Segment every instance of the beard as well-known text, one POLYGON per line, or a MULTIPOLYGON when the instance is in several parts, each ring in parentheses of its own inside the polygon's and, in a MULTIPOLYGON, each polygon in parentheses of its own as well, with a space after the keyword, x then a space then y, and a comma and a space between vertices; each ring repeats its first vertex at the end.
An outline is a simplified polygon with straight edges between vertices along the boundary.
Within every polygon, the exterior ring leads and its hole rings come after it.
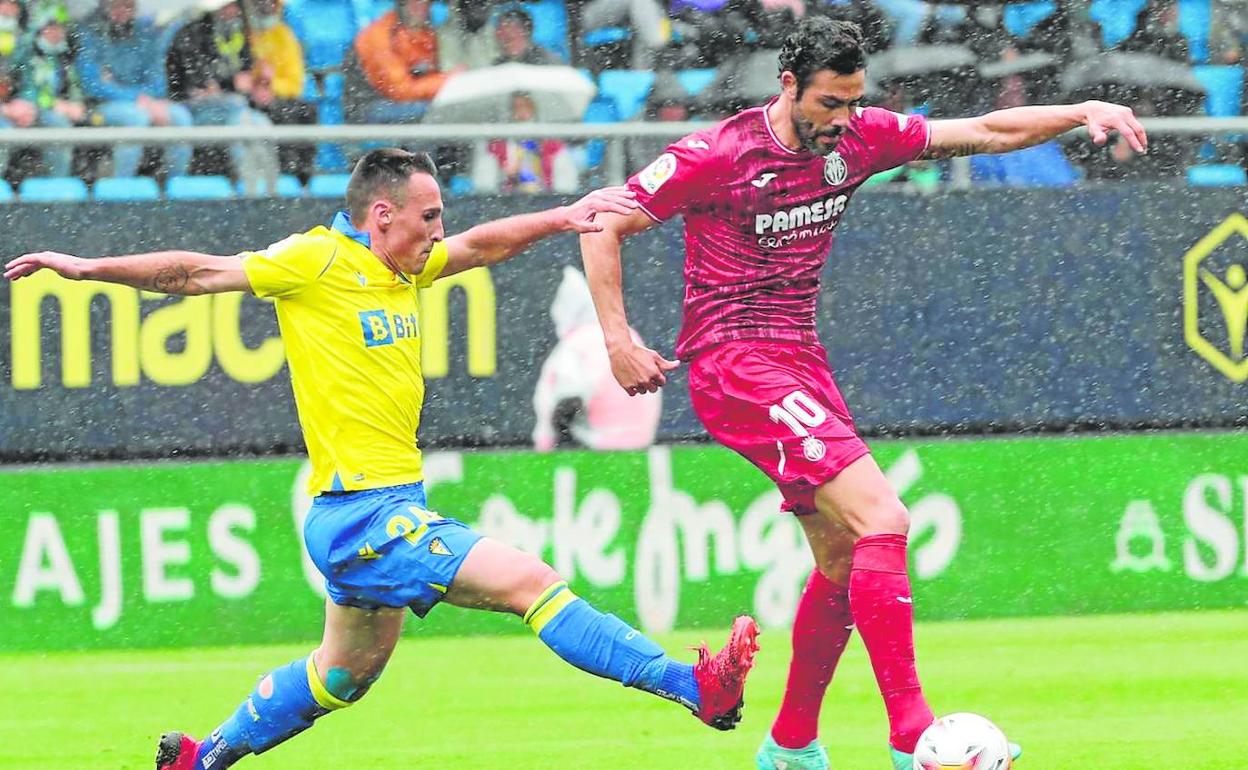
POLYGON ((820 143, 819 138, 824 137, 838 139, 844 135, 844 129, 840 127, 834 127, 821 130, 817 130, 812 122, 805 118, 801 113, 798 107, 794 105, 791 118, 793 128, 801 146, 805 150, 814 154, 826 156, 832 153, 839 144, 839 141, 828 144, 820 143))

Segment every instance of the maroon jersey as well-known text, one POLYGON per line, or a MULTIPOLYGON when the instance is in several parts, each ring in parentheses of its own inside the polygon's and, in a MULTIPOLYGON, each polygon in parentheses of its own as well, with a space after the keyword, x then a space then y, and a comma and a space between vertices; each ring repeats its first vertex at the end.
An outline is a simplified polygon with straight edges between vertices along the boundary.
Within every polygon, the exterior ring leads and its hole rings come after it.
POLYGON ((658 222, 683 213, 685 220, 685 281, 684 318, 675 353, 683 360, 720 341, 757 338, 816 344, 815 310, 820 278, 836 229, 854 191, 870 176, 914 160, 926 149, 929 137, 926 119, 871 107, 857 110, 835 151, 826 156, 786 148, 773 133, 764 106, 748 109, 709 128, 680 139, 628 182, 644 212, 658 222))

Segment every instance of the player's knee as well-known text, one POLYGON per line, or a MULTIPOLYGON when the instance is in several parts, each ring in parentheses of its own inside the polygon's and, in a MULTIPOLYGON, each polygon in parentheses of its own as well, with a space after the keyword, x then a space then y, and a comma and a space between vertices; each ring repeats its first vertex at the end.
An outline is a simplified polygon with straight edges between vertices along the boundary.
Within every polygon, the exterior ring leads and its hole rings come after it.
POLYGON ((880 534, 907 534, 909 526, 909 513, 905 506, 894 495, 883 495, 860 501, 850 509, 841 511, 838 517, 843 525, 852 533, 855 540, 862 537, 880 534))
POLYGON ((532 557, 521 569, 517 570, 517 578, 511 601, 509 602, 510 608, 514 613, 523 616, 533 604, 549 587, 562 580, 558 573, 551 567, 536 557, 532 557))
POLYGON ((330 666, 324 673, 319 675, 326 691, 337 699, 352 704, 361 699, 381 676, 386 664, 382 663, 377 665, 368 664, 351 668, 344 666, 330 666))
POLYGON ((859 533, 859 537, 876 534, 904 534, 908 532, 910 519, 908 511, 904 504, 894 496, 890 496, 872 502, 863 512, 863 528, 859 533))
MULTIPOLYGON (((343 659, 339 656, 324 656, 318 651, 313 658, 315 674, 324 690, 334 699, 350 704, 359 701, 380 677, 388 660, 389 655, 383 654, 358 653, 347 659, 343 659)), ((310 683, 315 690, 315 683, 310 683)))
POLYGON ((354 703, 360 700, 380 677, 384 666, 384 662, 376 667, 368 666, 354 670, 343 667, 331 667, 325 672, 323 682, 326 689, 332 696, 348 703, 354 703))

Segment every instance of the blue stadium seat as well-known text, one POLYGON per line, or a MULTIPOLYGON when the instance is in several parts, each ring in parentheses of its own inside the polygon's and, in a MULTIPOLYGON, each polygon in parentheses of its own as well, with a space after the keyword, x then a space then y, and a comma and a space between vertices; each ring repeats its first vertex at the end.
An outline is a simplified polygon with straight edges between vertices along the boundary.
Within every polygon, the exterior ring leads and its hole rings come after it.
POLYGON ((714 80, 716 73, 716 68, 700 68, 677 71, 676 76, 677 80, 690 96, 695 96, 705 89, 714 80))
POLYGON ((233 187, 227 177, 218 175, 202 175, 173 176, 167 181, 166 193, 170 200, 216 200, 231 199, 235 197, 233 187))
POLYGON ((1236 116, 1240 114, 1244 83, 1244 70, 1242 66, 1198 65, 1192 68, 1194 75, 1206 88, 1205 108, 1208 116, 1221 117, 1236 116))
POLYGON ((0 203, 6 203, 13 202, 15 199, 14 191, 7 181, 0 179, 0 203))
POLYGON ((1074 185, 1080 176, 1056 142, 1048 142, 1030 148, 1000 155, 978 155, 971 158, 972 180, 1017 187, 1063 187, 1074 185))
POLYGON ((1003 25, 1010 34, 1021 37, 1026 36, 1035 25, 1052 15, 1056 8, 1055 0, 1038 0, 1040 1, 1010 3, 1004 6, 1003 25))
POLYGON ((1210 0, 1178 0, 1178 25, 1180 32, 1188 39, 1190 58, 1193 62, 1207 62, 1209 57, 1209 39, 1211 30, 1212 12, 1210 0))
MULTIPOLYGON (((394 0, 352 0, 356 19, 361 28, 369 24, 386 13, 394 9, 394 0)), ((445 5, 439 2, 434 5, 445 5)))
POLYGON ((570 61, 567 12, 563 0, 537 0, 522 4, 534 20, 534 30, 533 39, 538 45, 559 55, 565 63, 570 61))
POLYGON ((18 193, 22 201, 45 202, 79 202, 88 200, 88 189, 86 184, 80 179, 76 177, 30 177, 23 180, 19 186, 18 193))
POLYGON ((158 184, 153 178, 139 176, 137 177, 105 177, 96 181, 92 191, 94 199, 98 201, 148 201, 160 199, 160 189, 158 184))
POLYGON ((589 104, 586 109, 583 120, 586 123, 611 123, 618 122, 620 118, 614 100, 604 98, 600 96, 589 104))
POLYGON ((325 74, 322 83, 322 90, 321 99, 327 101, 333 101, 341 103, 344 96, 345 88, 345 76, 341 73, 335 72, 325 74))
POLYGON ((316 101, 321 97, 321 92, 313 73, 305 69, 305 73, 303 89, 301 97, 304 101, 316 101))
MULTIPOLYGON (((588 104, 584 118, 584 123, 611 123, 618 122, 619 118, 614 101, 600 97, 588 104)), ((606 150, 606 141, 601 139, 591 139, 586 144, 586 167, 591 168, 596 168, 602 163, 606 150)))
POLYGON ((355 8, 351 0, 301 0, 297 3, 288 3, 285 10, 285 18, 302 44, 307 68, 315 71, 323 71, 341 67, 345 53, 351 45, 358 30, 355 8))
POLYGON ((1248 174, 1242 166, 1231 164, 1204 164, 1187 168, 1187 180, 1189 185, 1205 187, 1241 186, 1248 185, 1248 174))
POLYGON ((1089 7, 1089 16, 1101 26, 1102 42, 1105 47, 1112 47, 1126 38, 1134 31, 1136 24, 1136 16, 1145 4, 1147 0, 1091 0, 1089 7))
POLYGON ((350 176, 349 174, 319 174, 311 177, 308 186, 308 193, 311 197, 324 198, 340 198, 345 196, 350 176))
MULTIPOLYGON (((258 197, 302 198, 304 190, 297 177, 287 174, 282 174, 277 177, 276 190, 270 190, 264 180, 260 180, 257 191, 258 197)), ((234 185, 237 195, 241 197, 246 195, 246 184, 241 180, 234 185)))
POLYGON ((636 117, 643 107, 655 81, 654 71, 630 70, 606 70, 601 73, 599 78, 600 94, 614 100, 621 120, 630 120, 636 117))
POLYGON ((582 41, 585 46, 591 48, 623 41, 631 38, 631 30, 621 27, 603 27, 585 32, 582 37, 582 41))
POLYGON ((446 186, 446 191, 449 196, 456 197, 471 195, 474 190, 473 180, 469 176, 462 174, 457 174, 450 177, 446 186))
MULTIPOLYGON (((318 122, 323 125, 341 125, 344 121, 344 105, 343 101, 345 78, 341 73, 331 72, 324 75, 322 93, 317 95, 318 115, 318 122)), ((348 161, 341 147, 337 144, 322 142, 317 144, 316 166, 319 170, 327 172, 338 172, 348 170, 348 161)))

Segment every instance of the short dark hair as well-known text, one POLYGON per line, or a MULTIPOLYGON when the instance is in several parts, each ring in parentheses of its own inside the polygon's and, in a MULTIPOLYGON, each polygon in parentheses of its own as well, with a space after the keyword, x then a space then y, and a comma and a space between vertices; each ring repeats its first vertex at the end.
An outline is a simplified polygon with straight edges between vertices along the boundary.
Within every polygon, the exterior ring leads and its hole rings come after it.
POLYGON ((864 39, 860 27, 852 22, 820 16, 804 18, 785 41, 779 55, 780 72, 790 71, 797 77, 799 96, 816 72, 828 69, 842 75, 852 74, 866 67, 866 57, 864 39))
POLYGON ((358 160, 347 185, 346 200, 348 212, 358 227, 367 216, 368 207, 380 197, 385 196, 401 204, 409 178, 415 173, 424 173, 437 178, 437 167, 429 154, 424 152, 411 152, 398 148, 382 148, 369 151, 358 160))
POLYGON ((527 31, 531 33, 534 27, 534 20, 530 13, 521 7, 514 6, 501 13, 498 19, 498 24, 508 21, 519 22, 527 31))

